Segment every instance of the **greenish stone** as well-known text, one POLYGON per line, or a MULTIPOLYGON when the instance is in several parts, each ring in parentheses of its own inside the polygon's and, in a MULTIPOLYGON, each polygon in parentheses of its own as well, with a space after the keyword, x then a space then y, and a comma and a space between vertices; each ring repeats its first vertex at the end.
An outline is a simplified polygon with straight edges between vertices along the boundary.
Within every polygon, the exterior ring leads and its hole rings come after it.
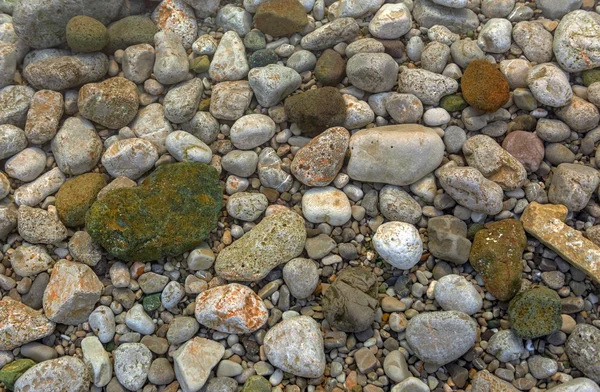
POLYGON ((259 375, 254 375, 249 378, 244 385, 241 392, 271 392, 272 387, 269 381, 263 377, 259 375))
POLYGON ((210 61, 208 57, 209 56, 204 55, 203 56, 197 57, 191 60, 189 64, 190 69, 196 73, 202 73, 207 72, 210 66, 210 61))
POLYGON ((261 3, 254 16, 254 22, 257 28, 264 33, 276 37, 289 36, 302 30, 308 23, 308 18, 305 10, 302 4, 297 0, 273 0, 261 3))
POLYGON ((249 67, 252 68, 264 67, 270 64, 276 64, 278 60, 278 57, 274 51, 270 49, 260 49, 251 54, 249 58, 249 67))
POLYGON ((440 102, 440 106, 446 110, 451 113, 452 112, 461 111, 467 107, 468 105, 461 95, 449 95, 442 98, 440 102))
POLYGON ((108 27, 109 43, 106 49, 108 53, 112 54, 119 49, 125 49, 130 46, 144 43, 154 45, 154 35, 159 31, 158 28, 151 19, 145 16, 133 15, 135 16, 129 16, 115 22, 108 27))
POLYGON ((88 16, 80 15, 70 19, 66 27, 66 38, 68 46, 75 52, 80 53, 88 53, 100 51, 109 43, 109 35, 106 27, 99 21, 88 16))
POLYGON ((467 238, 472 242, 475 236, 478 231, 484 228, 484 224, 480 223, 474 223, 468 227, 467 236, 467 238))
POLYGON ((196 162, 183 162, 159 166, 139 187, 115 189, 93 204, 86 215, 86 231, 114 257, 127 261, 147 261, 156 260, 169 256, 177 256, 200 245, 215 227, 222 205, 222 191, 219 181, 219 174, 213 167, 196 162))
POLYGON ((29 359, 18 359, 4 366, 0 371, 0 380, 9 390, 13 390, 14 385, 18 378, 22 376, 28 369, 32 367, 37 364, 33 360, 29 359))
POLYGON ((199 111, 205 111, 203 112, 209 111, 210 107, 210 102, 211 102, 210 98, 205 98, 200 101, 199 107, 199 111))
POLYGON ((536 130, 537 120, 532 115, 528 114, 521 114, 514 118, 510 123, 511 131, 522 130, 532 132, 536 130))
POLYGON ((112 352, 116 347, 115 343, 112 340, 104 345, 106 351, 108 352, 112 352))
POLYGON ((346 65, 345 61, 339 53, 332 49, 326 49, 321 55, 317 61, 315 68, 315 76, 316 80, 325 86, 335 86, 341 82, 344 78, 346 65))
POLYGON ((265 34, 258 30, 252 30, 245 36, 243 41, 245 47, 249 50, 254 51, 262 49, 266 47, 266 39, 265 34))
POLYGON ((297 124, 306 136, 314 137, 329 128, 336 126, 341 126, 344 124, 346 115, 346 108, 344 100, 339 90, 333 87, 322 87, 324 88, 313 89, 288 97, 285 101, 284 107, 289 121, 297 124))
POLYGON ((472 245, 469 260, 472 267, 481 274, 486 288, 495 297, 502 301, 508 301, 520 290, 522 268, 521 257, 527 243, 526 235, 521 223, 514 219, 507 219, 490 223, 476 233, 472 245))
POLYGON ((161 293, 157 293, 155 294, 149 295, 143 298, 143 307, 146 312, 152 312, 160 308, 161 304, 161 293))
POLYGON ((562 326, 561 309, 561 301, 559 296, 555 291, 543 286, 536 286, 518 294, 513 298, 509 305, 508 313, 511 323, 511 329, 520 337, 524 339, 534 339, 551 334, 559 330, 562 326))
POLYGON ((596 68, 596 69, 587 70, 582 72, 582 76, 583 82, 586 87, 588 87, 592 84, 598 82, 600 82, 600 69, 596 68))
POLYGON ((56 200, 55 204, 59 218, 67 227, 76 227, 85 225, 85 217, 87 212, 96 199, 97 195, 107 184, 103 174, 97 173, 86 173, 66 181, 60 188, 56 196, 56 200))

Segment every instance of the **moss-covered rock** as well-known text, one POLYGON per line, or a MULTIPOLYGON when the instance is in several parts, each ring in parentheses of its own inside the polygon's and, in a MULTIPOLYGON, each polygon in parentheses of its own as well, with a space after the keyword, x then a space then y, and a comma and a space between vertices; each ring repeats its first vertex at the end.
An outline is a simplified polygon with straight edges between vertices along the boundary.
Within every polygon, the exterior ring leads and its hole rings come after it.
POLYGON ((68 46, 75 52, 80 53, 88 53, 102 50, 109 43, 109 35, 107 29, 102 23, 95 19, 88 16, 81 15, 71 18, 66 27, 66 38, 68 46))
POLYGON ((508 82, 502 73, 493 65, 486 60, 475 60, 468 65, 461 79, 461 86, 463 97, 469 105, 477 109, 487 112, 495 112, 508 102, 510 97, 509 92, 510 90, 508 82))
POLYGON ((440 106, 446 110, 451 113, 454 112, 461 111, 469 105, 467 103, 461 95, 455 94, 457 95, 449 95, 442 98, 440 102, 440 106))
POLYGON ((561 309, 561 301, 559 296, 555 291, 543 286, 534 286, 534 287, 515 296, 509 304, 508 314, 512 325, 511 328, 518 336, 524 339, 534 339, 551 334, 559 330, 562 326, 561 309))
POLYGON ((57 192, 55 205, 60 219, 66 226, 73 227, 83 226, 85 222, 85 216, 88 210, 94 202, 98 194, 103 187, 107 185, 104 175, 97 173, 86 173, 65 182, 57 192))
POLYGON ((167 256, 177 256, 201 244, 216 226, 219 213, 222 206, 222 193, 217 172, 213 167, 195 162, 183 162, 160 166, 137 187, 118 189, 110 192, 101 200, 95 202, 87 213, 86 220, 86 229, 93 239, 100 244, 112 255, 123 260, 147 261, 160 259, 167 256))
POLYGON ((4 383, 7 389, 12 391, 14 388, 14 384, 20 376, 22 376, 28 369, 32 367, 37 364, 33 360, 29 359, 18 359, 4 366, 0 371, 0 382, 4 383))
POLYGON ((157 294, 152 294, 145 297, 144 298, 142 304, 143 302, 143 307, 146 312, 152 312, 159 309, 161 305, 161 293, 155 293, 157 294))
POLYGON ((270 64, 276 64, 278 61, 278 57, 276 53, 271 49, 261 49, 252 53, 249 58, 249 67, 252 68, 264 67, 270 64))
POLYGON ((596 67, 596 69, 587 70, 582 72, 582 76, 583 82, 586 87, 588 87, 592 84, 598 82, 600 82, 600 69, 596 67))
POLYGON ((339 53, 332 49, 326 49, 321 55, 317 61, 314 72, 316 80, 326 86, 334 86, 340 83, 343 79, 345 75, 346 63, 342 56, 339 53))
POLYGON ((272 387, 269 381, 265 378, 259 375, 255 375, 248 378, 243 387, 241 392, 270 392, 272 387))
POLYGON ((194 58, 189 63, 190 70, 191 70, 196 73, 202 73, 207 72, 210 66, 210 61, 208 56, 205 55, 194 58))
POLYGON ((521 257, 527 242, 526 235, 520 222, 514 219, 507 219, 491 223, 476 232, 471 249, 469 260, 473 268, 480 273, 489 292, 501 301, 509 301, 520 289, 522 268, 521 257))
POLYGON ((297 0, 273 0, 263 3, 259 6, 254 17, 254 21, 258 29, 264 33, 275 37, 288 36, 300 31, 308 24, 308 18, 305 10, 301 3, 297 0))
POLYGON ((158 28, 151 19, 145 16, 133 15, 135 16, 129 16, 115 22, 108 27, 109 41, 106 51, 111 54, 120 49, 125 49, 130 46, 143 43, 154 45, 154 35, 159 31, 158 28))
POLYGON ((317 89, 312 89, 307 91, 287 98, 284 105, 289 121, 296 123, 306 135, 313 137, 331 127, 344 125, 346 114, 346 108, 344 100, 340 92, 335 87, 324 87, 317 89))

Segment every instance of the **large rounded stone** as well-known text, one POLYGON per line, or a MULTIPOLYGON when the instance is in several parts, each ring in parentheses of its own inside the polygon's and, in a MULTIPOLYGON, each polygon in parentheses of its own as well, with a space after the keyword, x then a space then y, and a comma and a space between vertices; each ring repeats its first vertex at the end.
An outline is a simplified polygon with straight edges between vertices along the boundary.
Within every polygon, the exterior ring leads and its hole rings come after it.
POLYGON ((535 286, 532 288, 518 294, 512 299, 509 305, 508 313, 511 323, 511 329, 520 337, 524 339, 534 339, 551 334, 559 330, 562 324, 561 311, 561 299, 555 291, 543 286, 535 286))
POLYGON ((139 44, 154 44, 154 35, 158 32, 158 28, 151 19, 145 16, 137 15, 132 15, 119 20, 113 23, 108 27, 109 43, 106 49, 108 53, 113 53, 119 49, 125 50, 128 47, 139 44))
POLYGON ((66 39, 69 46, 74 52, 85 53, 100 51, 109 43, 109 36, 106 28, 102 23, 95 19, 84 15, 80 15, 73 18, 69 21, 66 27, 66 39))
POLYGON ((308 24, 308 20, 305 9, 298 0, 275 0, 271 1, 263 2, 258 8, 254 17, 254 21, 258 30, 275 37, 288 36, 300 31, 308 24))
POLYGON ((554 33, 553 50, 557 60, 563 69, 569 72, 579 72, 585 70, 594 68, 600 65, 600 15, 595 12, 589 12, 581 10, 577 10, 569 13, 560 22, 554 33))
POLYGON ((398 73, 398 65, 394 59, 389 55, 385 53, 359 53, 349 58, 346 68, 346 72, 349 80, 352 85, 365 91, 373 93, 382 92, 391 90, 396 82, 398 73))
POLYGON ((91 375, 87 366, 81 360, 71 356, 64 356, 60 358, 44 361, 28 369, 15 383, 14 388, 14 392, 27 392, 31 391, 44 392, 53 392, 57 391, 66 392, 88 392, 90 387, 91 375))
POLYGON ((413 225, 404 222, 392 221, 383 224, 379 226, 373 238, 373 245, 375 249, 384 260, 393 266, 400 269, 410 269, 419 261, 423 251, 423 244, 417 229, 413 225))
POLYGON ((312 89, 307 91, 290 97, 285 100, 285 112, 290 122, 294 122, 309 136, 315 136, 330 127, 339 126, 344 124, 346 117, 346 108, 344 100, 341 93, 335 87, 325 87, 317 89, 312 89))
POLYGON ((115 77, 102 82, 101 83, 84 85, 79 92, 78 105, 81 115, 108 128, 117 129, 124 127, 131 122, 137 113, 139 102, 136 85, 132 82, 124 78, 119 77, 115 77))
POLYGON ((600 351, 600 330, 592 325, 584 324, 578 324, 570 335, 565 348, 567 355, 571 363, 588 377, 600 384, 600 364, 598 361, 598 354, 600 351))
POLYGON ((102 164, 108 173, 115 178, 123 176, 131 179, 136 180, 153 167, 158 158, 157 145, 143 138, 131 138, 117 141, 110 145, 106 150, 102 156, 102 164))
POLYGON ((70 117, 65 122, 52 141, 51 146, 58 167, 63 173, 71 175, 78 175, 92 170, 96 165, 100 159, 102 151, 102 143, 92 123, 84 119, 77 117, 70 117))

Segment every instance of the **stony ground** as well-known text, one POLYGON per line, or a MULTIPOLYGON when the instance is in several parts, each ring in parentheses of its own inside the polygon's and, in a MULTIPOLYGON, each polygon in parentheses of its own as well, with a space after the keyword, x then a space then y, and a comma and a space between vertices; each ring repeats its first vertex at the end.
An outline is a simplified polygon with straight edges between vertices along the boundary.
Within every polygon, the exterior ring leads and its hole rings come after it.
POLYGON ((0 0, 0 371, 0 391, 31 392, 141 391, 146 392, 340 392, 513 391, 600 392, 600 241, 597 146, 600 139, 600 18, 595 0, 270 0, 160 0, 0 0))

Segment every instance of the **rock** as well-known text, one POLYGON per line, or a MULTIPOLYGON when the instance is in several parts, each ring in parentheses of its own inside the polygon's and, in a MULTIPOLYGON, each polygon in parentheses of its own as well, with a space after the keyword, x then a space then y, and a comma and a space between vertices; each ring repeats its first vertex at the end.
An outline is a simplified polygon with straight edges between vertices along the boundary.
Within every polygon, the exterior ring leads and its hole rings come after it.
POLYGON ((206 165, 194 162, 183 162, 158 167, 139 187, 114 190, 92 205, 86 217, 86 231, 111 254, 123 260, 156 260, 166 256, 175 256, 192 249, 201 243, 216 224, 217 215, 221 208, 221 191, 216 170, 206 165), (192 222, 186 219, 190 214, 199 217, 192 222), (168 212, 169 219, 164 218, 168 212))
POLYGON ((421 55, 421 64, 422 68, 428 71, 433 72, 438 74, 443 72, 446 66, 451 53, 451 49, 446 45, 439 42, 435 41, 428 44, 424 49, 421 55))
POLYGON ((60 129, 52 141, 51 146, 58 168, 64 173, 70 175, 76 175, 85 173, 90 171, 97 165, 100 160, 103 146, 100 138, 96 132, 92 123, 87 120, 77 117, 69 117, 65 121, 60 129))
POLYGON ((467 38, 460 40, 458 40, 451 44, 451 55, 453 60, 458 66, 462 68, 466 68, 472 61, 485 59, 485 55, 483 51, 479 47, 476 41, 467 38))
POLYGON ((329 6, 329 14, 333 18, 349 17, 358 18, 372 14, 380 8, 383 3, 383 0, 368 0, 364 1, 346 0, 338 0, 329 6))
POLYGON ((536 134, 541 139, 548 142, 560 142, 567 139, 570 135, 570 130, 568 126, 560 120, 540 119, 536 126, 536 134))
POLYGON ((401 382, 393 387, 391 391, 394 392, 427 392, 429 389, 428 385, 419 379, 411 376, 401 382))
POLYGON ((14 195, 15 203, 19 205, 35 206, 42 202, 47 197, 56 193, 65 181, 65 176, 57 167, 39 176, 35 181, 21 186, 15 190, 14 195))
POLYGON ((543 357, 539 355, 535 355, 528 359, 528 366, 531 373, 535 378, 540 379, 545 379, 550 377, 554 375, 558 370, 558 363, 554 359, 543 357))
POLYGON ((306 238, 306 232, 303 219, 291 210, 285 209, 266 217, 251 230, 219 253, 216 260, 215 271, 219 276, 228 280, 245 281, 256 281, 261 279, 269 273, 275 267, 300 255, 303 249, 306 238))
POLYGON ((551 62, 553 55, 552 48, 553 38, 552 34, 544 28, 541 24, 527 21, 523 21, 518 23, 517 23, 513 29, 512 34, 516 44, 520 47, 527 58, 531 61, 539 64, 551 62))
POLYGON ((106 185, 106 181, 101 173, 87 173, 71 179, 61 186, 57 194, 55 203, 59 217, 66 226, 72 227, 83 226, 85 223, 85 215, 90 207, 94 202, 99 191, 106 185))
POLYGON ((172 383, 175 379, 175 374, 173 368, 171 364, 167 358, 156 358, 152 363, 149 370, 148 375, 148 381, 153 384, 158 385, 167 385, 172 383))
POLYGON ((565 106, 555 110, 555 114, 557 118, 563 121, 574 131, 580 133, 584 133, 598 126, 600 119, 600 113, 597 107, 593 104, 574 95, 571 102, 565 106))
MULTIPOLYGON (((25 344, 45 337, 52 334, 55 329, 55 323, 47 319, 46 316, 23 304, 8 297, 4 297, 0 302, 0 350, 12 350, 25 344)), ((0 374, 2 374, 3 368, 0 374)))
POLYGON ((302 196, 302 212, 304 217, 311 223, 328 223, 333 226, 342 226, 351 219, 351 208, 349 200, 345 193, 333 187, 320 187, 310 189, 302 196))
POLYGON ((152 359, 152 353, 143 343, 123 343, 113 351, 114 363, 114 372, 120 384, 124 387, 130 390, 137 390, 142 388, 146 382, 148 373, 152 359))
POLYGON ((374 37, 382 39, 398 39, 407 33, 412 28, 412 18, 409 8, 403 3, 398 3, 396 4, 385 4, 380 7, 369 23, 369 31, 374 37))
POLYGON ((249 378, 244 384, 243 389, 242 387, 242 392, 268 392, 272 387, 271 383, 263 377, 259 375, 254 375, 249 378))
POLYGON ((421 120, 423 113, 423 104, 414 94, 407 94, 391 93, 388 97, 384 99, 384 110, 399 124, 414 124, 421 120))
POLYGON ((305 50, 300 50, 295 52, 289 57, 287 61, 286 66, 293 69, 297 72, 300 73, 308 71, 311 71, 315 68, 317 60, 316 56, 312 52, 305 50))
POLYGON ((386 355, 384 360, 383 367, 386 375, 395 382, 401 382, 411 376, 404 354, 399 350, 395 350, 386 355))
POLYGON ((26 117, 35 91, 31 88, 26 86, 15 86, 11 85, 0 89, 0 126, 6 124, 22 128, 26 123, 26 117))
POLYGON ((306 250, 309 257, 316 260, 321 259, 330 254, 331 251, 336 248, 337 244, 332 238, 325 234, 320 234, 315 237, 307 238, 305 246, 306 250))
POLYGON ((241 39, 237 33, 233 31, 228 31, 223 36, 220 41, 212 60, 209 70, 209 75, 213 81, 218 82, 239 80, 245 78, 248 74, 249 68, 243 43, 241 39))
POLYGON ((164 108, 164 115, 170 122, 178 124, 183 123, 192 119, 198 110, 198 106, 202 97, 203 89, 202 81, 198 78, 194 78, 190 80, 179 84, 170 89, 166 95, 163 102, 164 108))
POLYGON ((582 5, 582 0, 570 0, 566 1, 546 0, 537 0, 536 3, 536 7, 541 10, 543 15, 550 19, 559 19, 563 18, 566 14, 572 11, 579 9, 582 5))
POLYGON ((350 160, 348 164, 348 175, 353 179, 359 181, 380 182, 400 186, 412 184, 437 168, 441 162, 444 146, 440 137, 431 129, 417 125, 393 125, 363 130, 354 133, 350 140, 350 160))
POLYGON ((582 235, 580 231, 575 230, 564 223, 567 216, 567 207, 560 205, 541 205, 535 202, 531 202, 526 208, 522 215, 521 220, 526 231, 545 245, 557 253, 561 257, 579 269, 586 272, 595 281, 600 282, 600 272, 594 260, 600 255, 600 248, 582 235))
POLYGON ((222 28, 225 31, 234 31, 242 37, 249 33, 252 27, 253 21, 252 15, 241 7, 236 6, 232 4, 226 4, 220 9, 218 11, 216 18, 217 26, 222 28))
POLYGON ((115 322, 114 315, 112 311, 109 307, 103 305, 99 305, 90 315, 88 321, 92 329, 102 343, 106 343, 111 342, 113 338, 115 333, 115 322))
POLYGON ((487 290, 498 299, 502 301, 507 301, 514 297, 521 287, 521 274, 523 269, 521 261, 521 257, 527 243, 527 239, 521 223, 513 219, 507 219, 496 222, 490 223, 475 234, 469 260, 473 268, 481 274, 487 290))
POLYGON ((420 359, 427 363, 442 366, 459 358, 474 346, 477 333, 477 323, 464 313, 456 311, 440 311, 418 314, 409 321, 406 331, 406 340, 410 347, 420 359))
POLYGON ((88 0, 74 2, 64 0, 48 2, 41 0, 33 0, 16 6, 13 13, 13 20, 15 32, 32 48, 48 48, 60 45, 66 38, 66 27, 71 18, 80 15, 85 15, 97 19, 100 23, 107 24, 118 16, 121 8, 124 4, 124 0, 110 0, 105 3, 101 4, 88 0), (42 21, 40 15, 45 15, 42 21))
POLYGON ((327 186, 332 182, 342 167, 344 159, 348 146, 350 138, 350 134, 345 128, 339 127, 333 127, 316 136, 296 153, 291 165, 291 172, 299 181, 308 186, 327 186))
POLYGON ((18 231, 20 236, 26 241, 33 244, 43 243, 44 244, 54 244, 63 240, 68 236, 67 230, 60 220, 57 215, 56 210, 53 206, 47 210, 29 207, 30 206, 21 205, 18 210, 18 231))
MULTIPOLYGON (((159 154, 166 152, 166 138, 173 131, 173 127, 164 115, 164 107, 158 103, 153 103, 139 110, 138 114, 130 124, 130 127, 137 137, 151 142, 159 154)), ((192 133, 188 127, 184 126, 185 122, 182 127, 186 131, 192 133)), ((122 141, 125 146, 130 143, 136 144, 139 142, 128 142, 122 141)), ((144 143, 144 147, 148 146, 148 143, 144 143)), ((118 141, 116 144, 122 142, 118 141)))
POLYGON ((282 159, 278 156, 276 151, 271 147, 267 147, 262 150, 259 156, 258 169, 259 180, 264 187, 274 189, 280 192, 286 192, 290 190, 293 184, 293 176, 282 169, 282 159))
POLYGON ((248 73, 248 80, 253 91, 260 105, 264 107, 269 107, 274 106, 283 100, 293 92, 300 87, 302 80, 301 76, 293 69, 277 64, 271 64, 264 67, 254 68, 248 73))
POLYGON ((154 65, 155 59, 155 51, 151 44, 142 43, 142 44, 133 45, 125 49, 121 64, 123 72, 123 76, 135 83, 140 84, 144 83, 144 81, 150 78, 154 65))
POLYGON ((505 137, 502 143, 502 148, 507 151, 510 155, 514 157, 521 163, 528 173, 534 172, 538 170, 544 158, 545 151, 543 142, 535 133, 524 131, 513 131, 505 137))
POLYGON ((585 70, 594 68, 600 65, 600 52, 597 48, 600 41, 600 15, 593 12, 589 12, 581 10, 576 10, 565 15, 560 22, 554 33, 553 49, 556 59, 562 68, 569 72, 579 72, 585 70))
POLYGON ((238 81, 236 82, 222 82, 213 87, 210 106, 210 112, 216 119, 227 120, 236 120, 244 115, 245 111, 249 106, 252 99, 253 93, 252 89, 247 81, 238 81))
POLYGON ((175 374, 182 390, 185 391, 199 391, 205 384, 209 376, 211 369, 216 366, 221 359, 225 351, 224 347, 219 343, 206 339, 198 337, 194 337, 178 349, 173 355, 175 374))
POLYGON ((33 96, 30 108, 27 114, 27 121, 24 130, 28 141, 33 144, 43 144, 51 140, 55 136, 59 126, 59 122, 63 114, 63 107, 64 103, 63 96, 59 92, 47 90, 39 90, 33 96))
POLYGON ((96 387, 101 387, 105 386, 110 382, 112 375, 112 363, 100 340, 94 336, 88 336, 81 341, 81 346, 83 354, 83 361, 91 368, 92 382, 96 387))
POLYGON ((34 276, 49 269, 54 262, 51 256, 49 255, 44 247, 36 245, 23 244, 15 249, 10 258, 11 265, 16 274, 22 277, 34 276))
POLYGON ((58 391, 71 392, 88 392, 91 379, 90 373, 86 365, 81 360, 71 356, 64 356, 59 358, 44 361, 30 368, 15 382, 13 392, 20 392, 34 391, 45 392, 58 391))
POLYGON ((432 255, 438 258, 452 262, 456 264, 463 264, 468 261, 471 246, 471 242, 467 238, 467 226, 463 221, 453 216, 447 215, 444 216, 429 218, 427 228, 429 237, 428 248, 432 255))
POLYGON ((458 85, 457 80, 422 69, 405 69, 399 74, 398 85, 398 92, 403 93, 413 94, 421 100, 423 104, 430 105, 438 105, 442 97, 456 93, 458 89, 458 85))
POLYGON ((2 367, 0 371, 0 380, 4 385, 4 386, 10 390, 14 390, 14 384, 28 369, 32 367, 36 364, 33 360, 29 359, 18 359, 14 361, 9 363, 2 367))
POLYGON ((497 332, 489 339, 488 344, 487 352, 496 357, 500 362, 511 362, 519 359, 524 350, 522 339, 515 335, 515 333, 511 330, 503 330, 497 332))
POLYGON ((154 35, 154 42, 156 53, 153 71, 157 81, 162 84, 176 84, 186 79, 189 71, 189 64, 186 52, 178 36, 172 33, 161 31, 154 35))
POLYGON ((163 0, 155 8, 151 16, 153 21, 162 32, 176 35, 178 39, 186 50, 191 48, 192 44, 197 39, 198 28, 196 19, 194 9, 187 4, 185 0, 163 0))
POLYGON ((518 336, 524 339, 533 339, 551 334, 559 330, 562 324, 560 298, 556 292, 543 286, 535 286, 525 291, 518 294, 510 301, 508 312, 511 323, 511 330, 518 336))
POLYGON ((448 27, 453 33, 466 33, 470 31, 476 30, 479 24, 479 20, 474 12, 466 8, 453 8, 445 7, 435 3, 430 0, 416 0, 414 6, 413 13, 413 17, 420 26, 430 28, 436 25, 442 25, 448 27))
POLYGON ((573 93, 569 81, 568 76, 558 67, 551 63, 540 64, 531 68, 528 73, 527 82, 529 88, 537 101, 545 105, 556 107, 561 107, 567 105, 573 97, 573 93))
POLYGON ((491 113, 496 111, 506 104, 510 98, 509 91, 509 86, 505 77, 490 63, 486 60, 475 60, 470 62, 465 71, 461 80, 461 87, 464 99, 472 106, 485 112, 491 113))
POLYGON ((328 289, 324 292, 322 305, 325 316, 328 322, 338 330, 348 332, 362 332, 371 326, 375 319, 375 310, 378 306, 377 293, 377 283, 376 276, 369 271, 358 267, 352 267, 343 269, 328 289))
POLYGON ((478 44, 485 52, 492 53, 503 53, 509 50, 511 46, 511 39, 512 25, 509 20, 501 18, 491 18, 486 23, 481 30, 477 40, 478 44))
POLYGON ((276 37, 285 36, 289 36, 297 32, 301 32, 308 23, 308 19, 304 8, 300 2, 296 0, 274 0, 276 1, 263 2, 258 8, 254 17, 254 21, 258 29, 266 34, 276 37))
POLYGON ((100 51, 109 43, 109 36, 106 28, 102 23, 95 19, 84 15, 79 15, 70 19, 66 26, 66 40, 69 47, 76 53, 87 53, 100 51))
POLYGON ((307 136, 316 136, 323 131, 331 127, 340 126, 344 124, 346 117, 346 106, 343 97, 337 89, 333 87, 322 87, 324 88, 312 89, 307 91, 290 97, 285 100, 285 111, 289 121, 294 122, 302 129, 307 136))
POLYGON ((484 370, 477 373, 474 377, 472 381, 472 392, 515 392, 520 391, 509 383, 493 375, 486 370, 484 370))
POLYGON ((526 170, 522 164, 494 141, 491 137, 483 135, 476 135, 466 141, 463 145, 462 149, 469 166, 477 168, 487 179, 493 181, 502 187, 503 190, 513 190, 521 187, 527 177, 526 170))
POLYGON ((256 171, 258 163, 258 155, 253 151, 249 151, 233 150, 225 155, 222 159, 221 164, 224 170, 234 175, 245 178, 250 176, 256 171))
POLYGON ((389 185, 386 185, 381 189, 379 197, 379 209, 385 218, 391 221, 397 221, 409 223, 414 225, 421 219, 422 213, 421 207, 417 201, 412 198, 409 194, 398 187, 389 185))
POLYGON ((227 209, 229 215, 235 219, 239 219, 245 221, 254 221, 259 218, 266 209, 268 205, 268 200, 263 194, 257 193, 238 192, 232 195, 227 201, 226 209, 227 209))
POLYGON ((374 113, 366 101, 362 101, 353 96, 348 94, 344 94, 343 97, 346 107, 346 119, 344 123, 344 127, 351 130, 356 129, 363 128, 374 121, 375 117, 374 113))
POLYGON ((158 154, 154 144, 146 139, 138 138, 120 140, 112 144, 106 150, 102 156, 102 164, 108 173, 114 178, 124 176, 133 180, 137 179, 153 167, 158 158, 158 154))
POLYGON ((348 60, 346 68, 346 73, 351 84, 365 91, 374 93, 388 91, 392 89, 396 81, 398 72, 398 65, 390 55, 383 53, 358 53, 348 60))
POLYGON ((199 18, 204 18, 216 12, 220 5, 221 0, 183 0, 188 4, 194 8, 196 16, 199 18))
POLYGON ((269 141, 275 134, 277 127, 274 121, 268 116, 261 114, 251 114, 240 117, 231 127, 230 132, 230 138, 232 143, 236 148, 244 150, 251 150, 269 141))
POLYGON ((70 325, 76 325, 88 320, 88 317, 94 308, 94 306, 99 299, 104 287, 94 272, 86 265, 61 259, 53 268, 49 283, 44 292, 43 305, 46 316, 51 320, 58 323, 70 325))
POLYGON ((84 231, 79 231, 74 233, 69 242, 68 247, 70 253, 74 260, 82 262, 92 267, 98 264, 102 257, 102 251, 99 245, 94 242, 93 241, 88 233, 84 231))
POLYGON ((126 314, 125 323, 128 328, 143 335, 149 335, 153 334, 155 330, 155 326, 153 322, 151 317, 144 311, 143 305, 138 303, 128 310, 126 314))
POLYGON ((298 299, 304 299, 309 297, 315 290, 319 282, 319 273, 316 265, 311 259, 295 258, 286 263, 283 269, 283 279, 293 296, 298 299))
POLYGON ((117 129, 124 127, 131 122, 137 113, 139 105, 139 100, 136 87, 134 83, 124 78, 117 77, 95 84, 86 84, 79 90, 78 105, 81 115, 108 128, 117 129))
MULTIPOLYGON (((316 80, 325 86, 335 86, 341 82, 345 75, 346 64, 345 61, 339 53, 332 49, 326 49, 318 59, 314 68, 314 73, 316 80)), ((288 58, 288 67, 290 62, 288 58)))
POLYGON ((212 152, 206 144, 192 134, 182 131, 174 131, 167 136, 165 145, 170 154, 179 162, 197 162, 207 164, 211 163, 212 152))
POLYGON ((113 23, 108 27, 109 43, 106 48, 107 52, 112 53, 119 49, 124 50, 131 46, 139 44, 145 44, 154 45, 154 35, 159 31, 157 27, 149 17, 140 15, 132 15, 119 20, 113 23))
POLYGON ((420 260, 423 250, 423 244, 417 229, 413 225, 402 222, 387 222, 380 226, 377 230, 373 239, 373 245, 375 249, 383 259, 393 266, 400 269, 410 269, 420 260))
POLYGON ((71 56, 67 56, 49 57, 32 62, 25 66, 23 70, 23 75, 30 85, 38 89, 44 89, 58 91, 73 88, 88 83, 96 82, 104 77, 108 71, 109 62, 107 56, 102 53, 91 53, 71 56))
POLYGON ((324 373, 326 364, 322 334, 318 323, 311 318, 306 316, 298 316, 283 321, 270 329, 264 337, 264 348, 266 356, 271 363, 284 371, 300 377, 311 378, 321 377, 324 373))
POLYGON ((586 207, 593 193, 598 187, 600 183, 600 177, 596 169, 577 164, 565 163, 561 163, 558 167, 554 169, 552 179, 548 193, 549 202, 556 204, 563 204, 571 211, 579 211, 586 207))
POLYGON ((31 147, 23 150, 7 160, 4 167, 7 175, 23 182, 29 182, 33 181, 39 177, 46 167, 46 156, 42 149, 31 147))
POLYGON ((352 40, 352 39, 357 37, 359 33, 359 26, 354 18, 340 17, 329 23, 327 23, 304 36, 301 41, 301 45, 303 49, 316 51, 330 48, 341 42, 352 40))
POLYGON ((439 303, 443 310, 449 311, 452 310, 461 312, 472 315, 480 311, 483 305, 482 298, 472 283, 468 281, 463 277, 459 275, 450 274, 439 279, 435 287, 434 293, 436 301, 439 303))

